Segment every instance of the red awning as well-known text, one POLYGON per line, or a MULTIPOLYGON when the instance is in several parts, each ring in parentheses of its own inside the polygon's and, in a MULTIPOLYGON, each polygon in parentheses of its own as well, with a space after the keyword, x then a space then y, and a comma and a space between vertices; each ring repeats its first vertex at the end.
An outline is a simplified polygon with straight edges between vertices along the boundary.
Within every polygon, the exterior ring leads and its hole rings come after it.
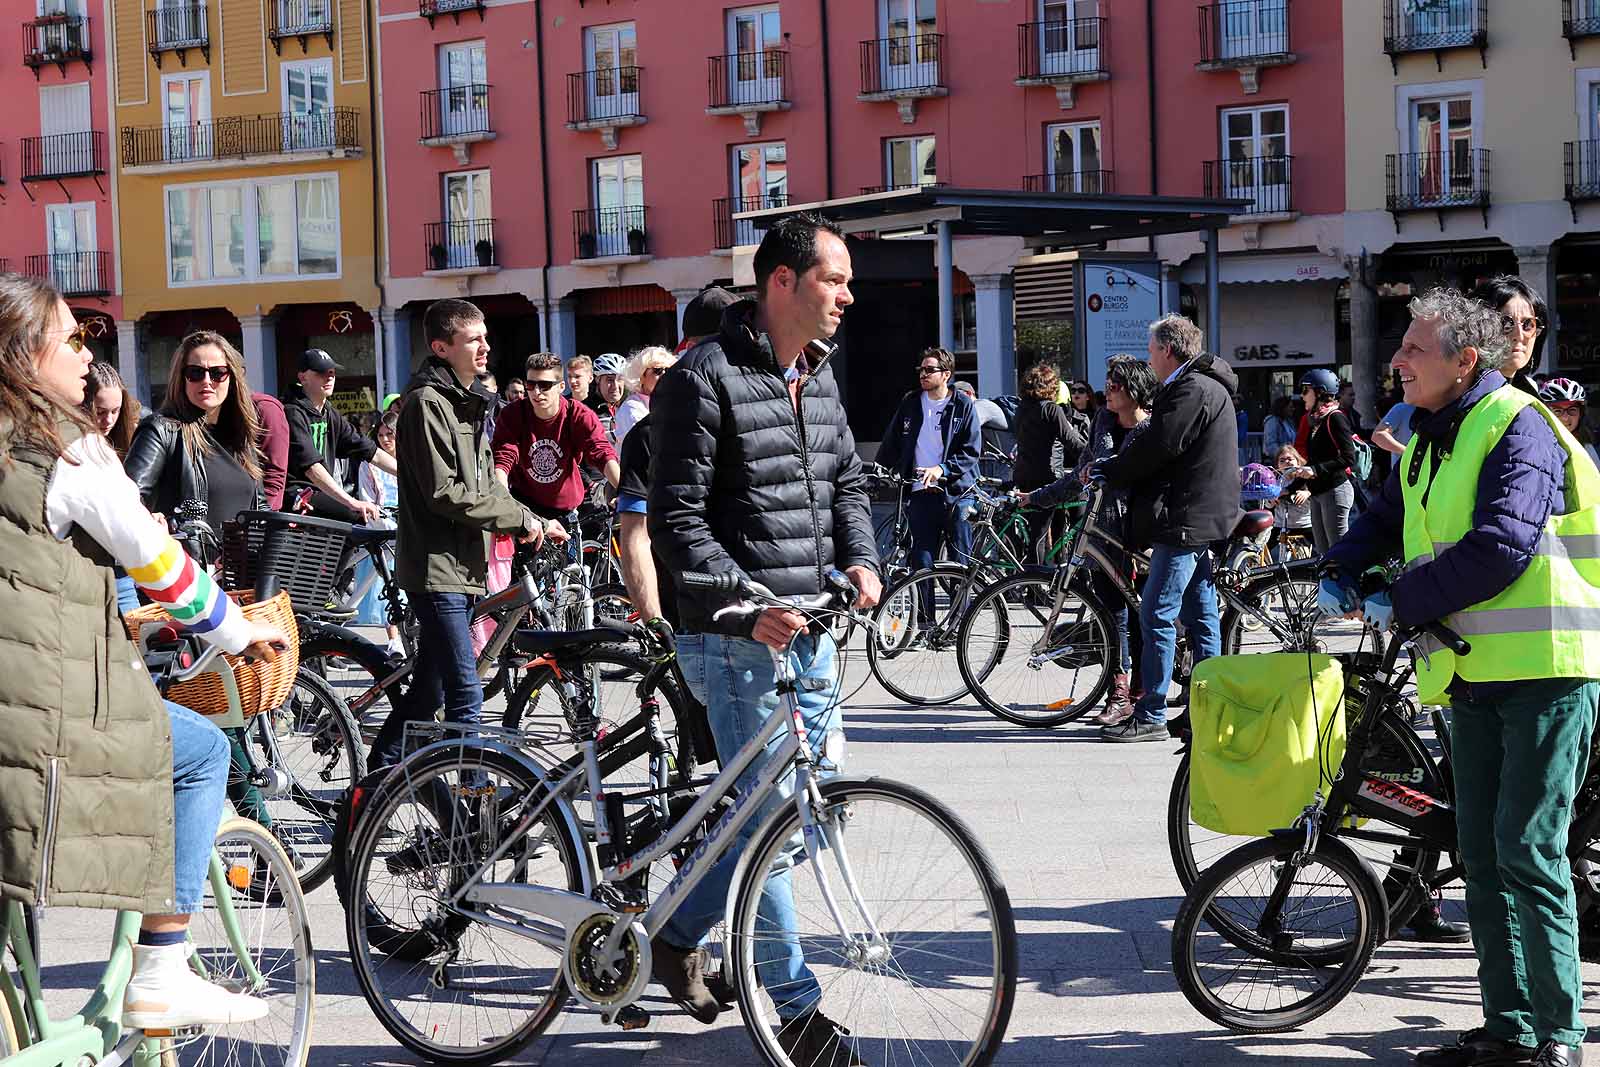
POLYGON ((619 315, 661 312, 676 312, 676 304, 671 294, 657 285, 643 284, 584 290, 577 292, 576 313, 582 315, 619 315))

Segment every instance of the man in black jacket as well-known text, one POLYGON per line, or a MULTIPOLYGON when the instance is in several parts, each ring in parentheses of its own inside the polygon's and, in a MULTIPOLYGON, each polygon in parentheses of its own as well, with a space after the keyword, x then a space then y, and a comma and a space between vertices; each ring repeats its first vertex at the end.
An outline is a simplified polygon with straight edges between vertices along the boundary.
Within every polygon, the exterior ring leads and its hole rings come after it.
POLYGON ((338 366, 326 351, 308 348, 302 356, 298 373, 299 389, 292 390, 284 406, 290 433, 287 494, 289 499, 310 488, 309 510, 314 514, 358 524, 377 520, 382 512, 378 505, 354 497, 339 481, 334 472, 337 460, 367 461, 394 476, 397 472, 394 458, 354 427, 328 401, 335 388, 338 366))
MULTIPOLYGON (((755 256, 757 299, 740 301, 725 311, 720 333, 691 350, 658 382, 652 401, 653 470, 647 501, 650 543, 673 572, 741 573, 782 595, 817 594, 831 569, 841 568, 858 588, 858 606, 873 606, 881 590, 863 473, 830 370, 810 367, 802 351, 811 339, 832 337, 849 303, 850 257, 838 226, 813 215, 785 218, 766 234, 755 256)), ((836 648, 828 633, 807 634, 807 620, 792 611, 770 607, 754 619, 712 619, 727 598, 679 586, 679 660, 690 688, 707 706, 718 753, 731 758, 779 707, 770 649, 787 650, 799 674, 797 698, 813 745, 839 726, 836 648)), ((796 1063, 845 1066, 856 1061, 842 1030, 819 1010, 822 993, 799 944, 789 872, 773 874, 758 910, 769 948, 758 954, 757 976, 774 1000, 781 1024, 776 1038, 796 1063)), ((740 850, 736 848, 703 878, 652 942, 654 975, 679 1002, 705 1023, 717 1017, 718 1005, 702 981, 697 945, 721 914, 740 850)), ((760 815, 739 831, 743 844, 760 823, 760 815)))
POLYGON ((1152 544, 1152 566, 1141 598, 1140 619, 1143 636, 1141 671, 1145 691, 1129 720, 1101 730, 1103 741, 1159 741, 1170 736, 1166 723, 1167 690, 1174 667, 1177 619, 1184 623, 1195 661, 1220 654, 1220 631, 1209 544, 1229 536, 1238 519, 1237 429, 1232 397, 1238 389, 1237 378, 1225 362, 1204 353, 1201 330, 1183 315, 1169 315, 1151 324, 1148 348, 1151 368, 1163 384, 1157 392, 1147 428, 1096 470, 1110 486, 1130 490, 1129 520, 1136 540, 1152 544))

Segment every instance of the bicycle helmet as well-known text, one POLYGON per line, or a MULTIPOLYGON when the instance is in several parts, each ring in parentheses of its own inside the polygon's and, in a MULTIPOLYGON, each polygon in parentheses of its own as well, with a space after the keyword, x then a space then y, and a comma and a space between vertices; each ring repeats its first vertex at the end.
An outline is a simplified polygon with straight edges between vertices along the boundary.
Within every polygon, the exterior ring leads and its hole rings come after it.
POLYGON ((1552 379, 1539 388, 1538 394, 1540 399, 1547 403, 1556 403, 1571 402, 1586 403, 1586 392, 1580 384, 1565 377, 1552 379))
POLYGON ((1268 500, 1277 498, 1280 492, 1280 486, 1276 473, 1270 468, 1260 463, 1251 463, 1241 469, 1241 487, 1240 492, 1241 500, 1268 500))
POLYGON ((604 353, 595 359, 593 369, 596 376, 611 374, 615 375, 625 373, 626 362, 622 356, 616 353, 604 353))
POLYGON ((1336 396, 1340 388, 1340 381, 1333 372, 1325 369, 1314 369, 1303 375, 1299 382, 1299 387, 1303 389, 1309 386, 1317 391, 1318 395, 1336 396))

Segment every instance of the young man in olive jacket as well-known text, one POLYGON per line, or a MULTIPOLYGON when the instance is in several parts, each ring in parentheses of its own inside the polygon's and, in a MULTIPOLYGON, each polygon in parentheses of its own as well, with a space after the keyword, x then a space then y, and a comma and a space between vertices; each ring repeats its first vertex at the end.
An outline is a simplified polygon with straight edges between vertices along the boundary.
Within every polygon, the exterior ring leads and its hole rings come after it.
POLYGON ((423 323, 431 354, 409 385, 396 431, 398 470, 396 578, 417 616, 419 631, 417 663, 407 699, 391 713, 375 741, 369 765, 374 770, 399 760, 406 723, 430 717, 442 703, 449 722, 477 723, 481 715, 482 696, 469 629, 469 616, 474 600, 485 593, 489 535, 510 533, 529 540, 535 536, 535 518, 494 478, 492 453, 483 426, 489 399, 471 386, 486 367, 489 349, 484 319, 476 305, 449 298, 429 305, 423 323))

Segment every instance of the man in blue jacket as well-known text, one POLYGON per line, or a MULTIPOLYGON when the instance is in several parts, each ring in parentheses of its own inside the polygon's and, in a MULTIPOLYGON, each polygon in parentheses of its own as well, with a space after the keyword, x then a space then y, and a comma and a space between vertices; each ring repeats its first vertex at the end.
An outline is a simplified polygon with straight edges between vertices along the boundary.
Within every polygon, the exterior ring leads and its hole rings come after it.
POLYGON ((928 348, 918 362, 919 391, 906 394, 885 431, 878 454, 878 463, 915 482, 906 509, 912 537, 910 564, 914 571, 932 566, 943 541, 949 544, 953 559, 963 562, 970 556, 973 538, 969 516, 975 504, 973 495, 982 450, 981 425, 973 399, 951 388, 954 366, 954 355, 942 348, 928 348))

